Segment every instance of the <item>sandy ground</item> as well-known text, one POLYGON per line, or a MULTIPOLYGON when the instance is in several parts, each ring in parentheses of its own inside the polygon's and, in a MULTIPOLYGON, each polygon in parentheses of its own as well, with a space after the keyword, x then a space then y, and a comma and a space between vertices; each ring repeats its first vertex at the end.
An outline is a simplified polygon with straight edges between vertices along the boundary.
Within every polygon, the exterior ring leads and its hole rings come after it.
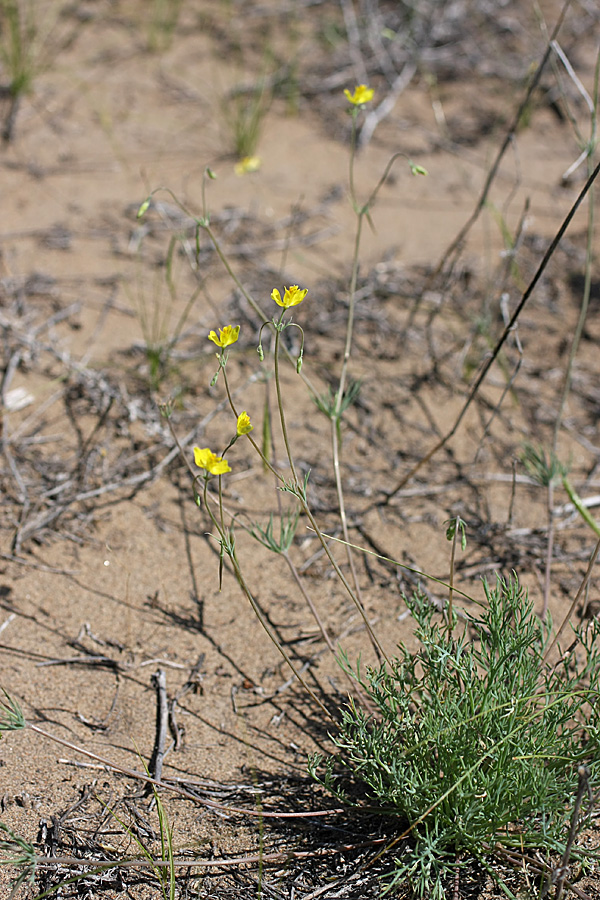
MULTIPOLYGON (((88 1, 71 4, 46 42, 51 59, 20 106, 12 139, 0 152, 0 308, 4 365, 0 526, 0 684, 21 703, 27 721, 75 747, 60 746, 31 730, 5 734, 0 746, 2 821, 49 855, 138 853, 133 834, 151 846, 158 829, 141 785, 122 777, 76 748, 138 771, 151 762, 156 732, 156 670, 164 671, 171 716, 163 776, 195 787, 199 801, 164 797, 177 848, 207 859, 299 844, 298 833, 270 831, 260 810, 332 803, 309 788, 306 755, 329 747, 326 728, 267 638, 227 566, 219 589, 219 555, 208 518, 193 502, 191 476, 176 452, 158 404, 174 400, 173 424, 191 461, 192 445, 224 447, 235 424, 221 381, 209 387, 216 364, 207 331, 239 321, 242 331, 227 368, 237 406, 248 411, 260 435, 266 408, 275 413, 275 389, 255 353, 260 319, 228 277, 203 232, 197 249, 190 220, 163 190, 141 222, 134 214, 150 190, 167 186, 195 216, 201 216, 203 173, 207 165, 219 176, 206 187, 212 225, 238 278, 270 318, 272 287, 298 283, 310 292, 293 317, 305 329, 304 374, 320 393, 337 378, 343 349, 355 220, 348 198, 349 122, 342 90, 361 81, 361 64, 349 51, 338 3, 307 4, 292 15, 274 4, 185 2, 172 40, 151 53, 151 3, 88 1), (274 93, 258 142, 261 170, 239 178, 226 112, 234 86, 250 84, 266 70, 294 64, 293 94, 274 93), (177 335, 153 382, 147 349, 177 335), (204 799, 253 811, 254 818, 207 811, 204 799), (171 263, 168 241, 179 238, 171 263)), ((480 597, 482 578, 516 570, 541 609, 547 536, 547 492, 532 483, 517 458, 523 441, 551 441, 582 290, 587 215, 582 208, 519 321, 520 349, 512 336, 455 436, 385 505, 383 499, 456 421, 471 384, 585 180, 583 167, 561 180, 580 152, 550 67, 540 83, 451 277, 429 277, 472 210, 524 90, 529 67, 540 60, 546 43, 535 17, 514 3, 489 16, 473 3, 472 39, 430 48, 356 160, 356 191, 366 198, 396 150, 428 169, 428 178, 412 176, 404 158, 397 161, 364 231, 351 376, 363 380, 360 399, 344 419, 342 472, 353 541, 444 581, 450 573, 444 521, 459 514, 467 523, 469 543, 456 572, 460 589, 480 597), (515 257, 507 257, 504 234, 519 235, 515 257)), ((227 454, 233 471, 224 483, 226 508, 239 518, 237 554, 266 619, 317 690, 343 705, 346 686, 284 561, 263 548, 242 529, 250 520, 265 524, 278 503, 272 479, 242 439, 227 454)), ((594 273, 590 307, 557 446, 582 497, 599 494, 598 286, 594 273)), ((282 379, 291 438, 300 471, 310 471, 309 499, 324 530, 339 535, 328 420, 319 414, 302 379, 286 364, 282 379)), ((373 660, 361 621, 302 520, 290 554, 328 629, 352 659, 373 660)), ((412 636, 404 596, 424 579, 359 552, 355 561, 365 609, 388 653, 412 636)), ((580 584, 595 539, 558 490, 550 611, 560 622, 580 584)), ((563 50, 590 93, 600 25, 592 4, 574 3, 565 20, 563 50)), ((159 897, 157 882, 126 871, 64 888, 63 897, 159 897)), ((221 874, 181 884, 181 897, 236 894, 236 881, 221 874)), ((590 131, 586 106, 563 68, 560 81, 582 134, 590 131)), ((274 426, 272 460, 286 470, 282 435, 274 426)), ((392 96, 390 80, 375 72, 376 101, 392 96)), ((241 867, 237 894, 253 890, 253 876, 241 867)), ((598 611, 598 587, 592 578, 587 613, 598 611)), ((42 875, 27 895, 56 883, 56 875, 42 875)), ((560 6, 540 4, 551 29, 560 6)), ((600 897, 600 882, 592 877, 580 888, 600 897)), ((290 880, 278 873, 280 896, 290 896, 290 880)), ((350 881, 346 896, 368 896, 350 881)), ((431 600, 440 603, 445 591, 433 586, 431 600)), ((344 841, 361 836, 350 823, 344 841)), ((329 874, 313 874, 315 891, 329 874)))

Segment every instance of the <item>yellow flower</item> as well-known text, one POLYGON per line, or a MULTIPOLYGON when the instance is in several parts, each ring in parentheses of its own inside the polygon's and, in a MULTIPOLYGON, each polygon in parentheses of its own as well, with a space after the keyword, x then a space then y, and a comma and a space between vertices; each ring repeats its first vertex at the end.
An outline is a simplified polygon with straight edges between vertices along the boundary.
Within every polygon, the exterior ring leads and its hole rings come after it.
POLYGON ((284 296, 282 300, 279 290, 275 289, 272 292, 271 297, 280 307, 289 308, 302 302, 308 291, 308 289, 301 290, 297 285, 293 285, 284 289, 284 296))
POLYGON ((234 167, 235 174, 238 176, 242 176, 248 173, 256 172, 261 168, 262 160, 257 156, 246 156, 237 162, 234 167))
POLYGON ((214 475, 221 475, 231 471, 227 461, 213 453, 209 448, 202 448, 194 447, 194 459, 196 466, 205 470, 214 475))
POLYGON ((239 436, 247 434, 252 431, 254 426, 251 424, 250 419, 246 411, 244 411, 238 416, 237 423, 237 435, 239 436))
POLYGON ((227 325, 223 329, 219 329, 219 337, 214 330, 210 331, 208 338, 214 342, 218 347, 225 348, 231 345, 237 341, 239 336, 240 327, 239 325, 235 326, 227 325))
POLYGON ((348 89, 344 89, 344 93, 350 103, 355 106, 360 106, 371 101, 374 95, 374 90, 363 84, 356 86, 353 96, 348 89))

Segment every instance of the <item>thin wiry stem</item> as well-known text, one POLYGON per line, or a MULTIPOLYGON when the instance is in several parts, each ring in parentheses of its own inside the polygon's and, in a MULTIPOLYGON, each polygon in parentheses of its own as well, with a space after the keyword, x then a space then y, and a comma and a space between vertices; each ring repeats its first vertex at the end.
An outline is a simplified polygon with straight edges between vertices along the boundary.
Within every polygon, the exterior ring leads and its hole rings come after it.
POLYGON ((522 100, 509 126, 503 142, 489 171, 483 187, 472 214, 446 250, 429 280, 434 282, 450 260, 447 274, 451 273, 461 251, 468 234, 486 205, 491 187, 498 173, 502 159, 513 141, 523 117, 524 112, 528 108, 532 97, 540 82, 544 69, 553 50, 552 41, 556 39, 564 21, 567 12, 572 0, 565 0, 543 56, 534 71, 522 100))
MULTIPOLYGON (((303 490, 295 477, 294 485, 297 490, 295 494, 300 502, 302 510, 306 516, 336 574, 362 618, 378 658, 388 658, 377 639, 367 618, 365 610, 332 554, 326 539, 315 518, 309 506, 303 490)), ((252 439, 251 435, 246 435, 254 448, 264 463, 280 482, 284 483, 285 479, 272 465, 256 442, 252 439)), ((223 371, 225 385, 232 411, 237 415, 224 370, 223 371)), ((277 384, 279 381, 279 369, 277 364, 275 379, 277 384)), ((281 404, 280 410, 284 408, 281 394, 278 394, 281 404)), ((188 462, 188 466, 193 473, 188 462)))
POLYGON ((555 900, 561 900, 561 898, 569 871, 568 866, 574 841, 581 826, 579 818, 582 803, 585 795, 590 793, 589 784, 589 771, 586 765, 580 765, 578 771, 578 790, 573 808, 568 838, 558 871, 558 877, 556 883, 556 887, 555 900))
POLYGON ((456 545, 458 534, 458 527, 456 525, 452 541, 450 565, 449 590, 447 616, 447 621, 448 635, 451 637, 454 625, 453 620, 454 581, 455 561, 456 549, 456 545))
POLYGON ((595 546, 591 556, 583 579, 580 585, 576 595, 561 625, 547 649, 544 655, 544 662, 548 659, 549 655, 560 637, 576 608, 580 598, 587 586, 597 557, 600 550, 600 538, 595 546))
MULTIPOLYGON (((359 212, 358 216, 349 299, 349 306, 344 354, 338 389, 336 394, 334 408, 330 423, 331 427, 332 457, 339 512, 343 535, 346 542, 346 553, 358 602, 363 605, 359 583, 353 556, 349 543, 349 534, 340 466, 341 444, 341 413, 347 375, 348 366, 351 354, 354 323, 356 289, 358 270, 359 253, 363 218, 363 212, 359 212)), ((352 126, 355 128, 355 118, 352 126)))
MULTIPOLYGON (((352 128, 349 169, 350 198, 357 218, 349 296, 349 303, 344 352, 339 382, 332 411, 330 415, 331 429, 332 459, 340 519, 348 564, 351 573, 357 605, 364 617, 362 596, 350 541, 341 472, 341 421, 348 370, 352 349, 355 315, 356 293, 363 222, 364 218, 370 216, 370 210, 395 161, 406 154, 399 152, 394 154, 388 162, 383 173, 365 204, 361 208, 356 197, 354 177, 358 109, 354 107, 352 111, 352 128)), ((372 643, 379 660, 381 659, 377 643, 372 643)))
POLYGON ((310 596, 306 590, 295 566, 288 552, 286 551, 281 553, 287 564, 294 580, 306 602, 329 649, 334 656, 336 655, 336 650, 324 624, 310 596))
POLYGON ((600 163, 598 163, 579 194, 543 257, 533 277, 505 328, 493 351, 488 358, 470 391, 452 427, 409 471, 390 492, 386 494, 383 505, 387 505, 392 499, 437 452, 444 447, 455 434, 508 337, 512 331, 520 315, 531 296, 557 247, 568 228, 578 209, 600 173, 600 163))
POLYGON ((547 616, 551 583, 551 571, 553 555, 554 533, 554 484, 552 478, 547 485, 547 507, 548 537, 546 553, 545 571, 543 593, 543 602, 541 614, 541 620, 545 623, 547 616))
POLYGON ((223 514, 222 495, 219 484, 219 521, 213 512, 208 502, 207 491, 208 479, 205 479, 204 492, 204 506, 214 526, 218 533, 221 544, 221 552, 227 553, 236 579, 252 608, 260 624, 287 664, 296 678, 311 698, 328 718, 333 721, 333 717, 302 676, 292 661, 289 655, 269 625, 247 584, 240 568, 230 537, 226 534, 223 522, 223 514))
MULTIPOLYGON (((294 485, 299 492, 302 490, 299 482, 295 465, 289 441, 284 406, 282 396, 281 383, 279 367, 279 355, 281 330, 279 326, 276 329, 274 354, 274 376, 275 380, 277 401, 282 434, 294 485)), ((280 326, 284 311, 282 311, 279 322, 280 326)))
MULTIPOLYGON (((558 437, 562 423, 564 411, 571 387, 573 367, 587 318, 591 293, 593 261, 594 253, 594 231, 595 207, 594 192, 590 192, 588 199, 588 213, 584 285, 579 316, 571 344, 565 375, 564 383, 553 433, 553 451, 556 452, 558 437)), ((598 100, 598 85, 600 70, 600 53, 596 61, 594 102, 591 113, 592 122, 590 139, 587 148, 587 173, 589 178, 592 173, 592 154, 596 144, 596 134, 597 116, 596 111, 598 100)))

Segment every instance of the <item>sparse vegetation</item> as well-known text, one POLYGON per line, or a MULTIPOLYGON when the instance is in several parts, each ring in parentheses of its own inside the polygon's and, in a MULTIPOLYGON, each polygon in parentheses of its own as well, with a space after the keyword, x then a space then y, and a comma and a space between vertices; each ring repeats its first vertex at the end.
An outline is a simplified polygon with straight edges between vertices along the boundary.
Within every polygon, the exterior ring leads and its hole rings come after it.
POLYGON ((58 26, 63 6, 56 0, 0 0, 0 97, 5 98, 7 107, 2 126, 2 139, 6 144, 12 140, 18 111, 22 98, 33 90, 35 80, 42 72, 50 67, 55 59, 74 37, 71 32, 58 33, 58 26))
MULTIPOLYGON (((564 855, 582 765, 589 784, 597 783, 600 754, 597 710, 600 697, 599 621, 581 627, 557 665, 545 659, 551 628, 543 626, 517 580, 500 581, 491 589, 485 586, 486 605, 478 616, 469 616, 457 634, 448 635, 427 598, 416 596, 409 603, 417 628, 418 650, 402 648, 391 664, 352 673, 370 699, 374 714, 351 702, 344 711, 342 724, 334 739, 339 752, 325 761, 313 759, 313 772, 340 801, 350 804, 362 785, 364 796, 362 803, 397 822, 398 836, 389 842, 395 865, 389 888, 410 881, 417 896, 443 899, 464 861, 474 858, 489 869, 491 854, 503 850, 536 852, 542 846, 564 855)), ((344 658, 343 665, 352 672, 352 664, 344 658)))
MULTIPOLYGON (((480 55, 497 37, 487 5, 477 3, 476 22, 465 4, 372 2, 306 6, 289 24, 278 10, 246 3, 242 29, 236 4, 202 5, 202 38, 251 64, 241 86, 223 97, 193 54, 194 12, 178 3, 152 3, 152 49, 186 46, 172 71, 140 51, 131 30, 136 6, 95 12, 100 43, 110 43, 110 66, 94 51, 93 66, 126 67, 130 79, 139 52, 147 90, 154 65, 161 115, 178 138, 144 164, 126 159, 130 109, 142 94, 135 83, 124 116, 111 116, 123 169, 141 169, 152 190, 139 207, 139 176, 118 211, 96 196, 88 235, 108 237, 116 272, 77 287, 77 302, 63 303, 68 278, 2 276, 1 519, 9 583, 0 604, 24 626, 44 629, 25 645, 8 643, 0 717, 1 750, 58 745, 73 759, 42 759, 30 778, 45 781, 52 803, 57 766, 90 766, 102 776, 64 786, 64 809, 35 826, 22 815, 0 823, 0 864, 12 874, 11 896, 131 898, 355 897, 397 893, 422 898, 592 896, 600 883, 597 821, 600 766, 600 617, 596 595, 600 529, 593 511, 598 483, 593 255, 598 67, 579 76, 557 38, 562 22, 542 31, 536 55, 526 13, 507 3, 508 26, 495 75, 507 96, 472 125, 468 142, 452 113, 459 64, 449 70, 441 47, 460 47, 481 83, 481 104, 489 100, 480 55), (552 93, 584 149, 588 175, 561 200, 565 212, 544 237, 528 231, 529 206, 510 207, 523 171, 506 187, 505 157, 528 111, 527 141, 536 132, 536 86, 553 76, 561 89, 552 93), (465 168, 486 131, 487 174, 463 228, 445 236, 446 253, 418 244, 429 263, 414 266, 390 231, 389 210, 408 233, 421 205, 444 197, 440 143, 424 126, 399 142, 396 103, 423 65, 439 132, 465 168), (214 128, 193 156, 184 156, 196 106, 211 110, 218 94, 231 129, 239 173, 258 172, 249 185, 236 180, 214 128), (285 180, 318 167, 328 153, 345 190, 314 191, 303 174, 288 215, 279 210, 285 180), (28 568, 59 579, 71 613, 57 626, 62 593, 30 601, 28 568), (280 138, 275 176, 256 158, 258 136, 272 115, 280 138), (499 228, 484 234, 485 265, 477 267, 477 243, 469 243, 483 211, 492 210, 499 228), (583 303, 573 315, 564 298, 576 273, 583 281, 583 303), (148 714, 148 666, 155 666, 156 717, 148 714), (82 708, 79 697, 90 671, 104 674, 82 708), (579 207, 590 202, 581 234, 565 234, 579 207), (285 99, 281 78, 293 84, 293 125, 285 99), (13 605, 11 594, 18 566, 26 585, 13 605), (29 682, 12 663, 13 652, 27 661, 29 682), (552 52, 569 77, 548 74, 552 52), (63 671, 45 698, 38 685, 63 671), (331 236, 335 211, 337 244, 313 249, 331 236), (111 329, 103 349, 95 348, 107 320, 111 329), (241 773, 234 785, 215 772, 241 773), (273 73, 263 72, 267 42, 273 73)), ((37 34, 23 29, 24 4, 5 0, 2 39, 21 56, 37 34)), ((74 252, 63 231, 44 227, 34 235, 38 247, 74 252)), ((30 89, 36 69, 31 56, 21 89, 30 89)), ((157 128, 154 119, 139 144, 146 151, 157 128)), ((589 32, 600 25, 593 11, 586 13, 589 32)))

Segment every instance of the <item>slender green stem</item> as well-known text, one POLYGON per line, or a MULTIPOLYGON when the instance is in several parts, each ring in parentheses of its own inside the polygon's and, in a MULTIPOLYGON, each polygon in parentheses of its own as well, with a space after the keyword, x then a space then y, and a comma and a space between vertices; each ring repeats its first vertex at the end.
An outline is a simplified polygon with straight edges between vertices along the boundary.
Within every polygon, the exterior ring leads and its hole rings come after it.
POLYGON ((349 188, 351 201, 354 209, 358 212, 354 179, 354 166, 356 154, 357 132, 358 107, 353 107, 351 111, 352 119, 352 126, 350 144, 349 167, 349 188))
MULTIPOLYGON (((440 585, 446 588, 450 588, 450 584, 425 572, 420 569, 409 566, 378 552, 374 549, 369 549, 356 544, 352 544, 353 549, 374 557, 388 563, 390 563, 400 568, 440 585)), ((474 605, 482 607, 485 606, 480 601, 465 592, 454 587, 453 589, 454 593, 464 598, 474 605)), ((329 540, 339 543, 344 543, 343 539, 324 533, 323 536, 329 540)))
POLYGON ((345 388, 349 360, 351 355, 355 313, 355 300, 358 272, 360 244, 361 240, 363 218, 365 213, 362 210, 358 215, 357 227, 354 246, 353 264, 349 294, 349 305, 344 354, 339 384, 336 396, 334 411, 335 419, 339 419, 345 388))
MULTIPOLYGON (((332 715, 310 687, 296 667, 285 649, 273 631, 252 594, 245 580, 230 540, 212 510, 208 502, 206 481, 205 483, 204 500, 206 510, 216 530, 228 556, 236 579, 252 608, 260 624, 287 664, 296 678, 312 699, 321 709, 328 718, 333 721, 332 715)), ((220 495, 219 502, 221 520, 223 515, 222 499, 220 495)))
MULTIPOLYGON (((307 592, 295 566, 288 552, 286 551, 281 554, 284 558, 297 585, 300 591, 311 611, 319 629, 329 649, 336 659, 338 658, 336 650, 324 624, 310 596, 307 592)), ((369 705, 369 700, 361 686, 357 685, 350 673, 343 669, 344 674, 352 685, 353 693, 358 696, 365 707, 369 705)))
POLYGON ((383 659, 390 665, 390 660, 376 636, 368 620, 365 609, 356 596, 352 588, 332 554, 327 542, 324 534, 319 527, 307 503, 301 500, 303 510, 307 516, 308 520, 337 576, 347 592, 362 618, 371 642, 379 660, 383 659))
POLYGON ((341 475, 340 456, 340 449, 341 437, 339 433, 340 420, 332 418, 331 423, 332 457, 334 474, 336 486, 336 491, 338 499, 338 507, 344 540, 346 543, 346 554, 351 573, 358 602, 362 605, 362 597, 353 556, 350 546, 349 538, 349 534, 342 481, 341 475))
POLYGON ((545 572, 543 594, 543 603, 541 615, 542 622, 546 622, 549 601, 551 581, 551 571, 553 555, 554 533, 554 484, 551 478, 547 486, 547 506, 548 538, 546 554, 545 572))
POLYGON ((268 323, 269 321, 256 301, 246 289, 235 273, 222 249, 218 240, 210 224, 206 223, 201 226, 204 230, 210 239, 219 258, 227 272, 235 284, 254 311, 262 320, 268 323))
POLYGON ((336 655, 336 650, 324 624, 310 596, 307 592, 295 566, 288 552, 285 551, 281 553, 287 564, 297 586, 305 600, 329 649, 334 656, 336 655))
MULTIPOLYGON (((348 563, 353 581, 357 605, 362 608, 363 604, 361 591, 350 542, 341 471, 341 417, 349 364, 352 348, 355 314, 356 293, 363 222, 364 217, 369 215, 370 210, 396 159, 406 155, 399 152, 392 156, 379 180, 364 206, 360 207, 356 197, 354 181, 354 168, 356 148, 356 125, 358 109, 352 111, 353 121, 350 154, 349 175, 351 202, 357 218, 349 296, 349 304, 344 353, 338 386, 331 418, 332 459, 340 519, 348 563)), ((378 646, 374 644, 377 655, 379 656, 378 646)))
POLYGON ((224 516, 223 505, 222 482, 222 477, 220 474, 218 477, 218 501, 220 517, 220 527, 223 534, 225 533, 224 516))
POLYGON ((452 636, 453 626, 453 609, 454 587, 454 581, 455 559, 457 538, 459 529, 457 525, 454 532, 451 549, 449 588, 449 593, 447 613, 447 620, 448 636, 452 636))
POLYGON ((340 466, 341 446, 341 411, 345 389, 349 361, 351 356, 355 311, 355 303, 360 244, 364 211, 359 211, 357 215, 357 223, 349 297, 349 306, 344 354, 339 384, 335 400, 335 404, 331 422, 332 459, 340 518, 344 540, 346 541, 346 553, 358 601, 362 604, 362 598, 352 552, 349 543, 349 534, 340 466))
POLYGON ((293 483, 305 513, 338 577, 347 591, 360 614, 366 627, 370 639, 379 661, 383 658, 389 661, 369 622, 363 605, 341 570, 334 558, 309 507, 302 488, 299 483, 291 449, 288 438, 281 388, 278 353, 280 344, 280 332, 277 328, 275 341, 274 360, 274 369, 277 398, 283 437, 292 475, 293 483))
POLYGON ((580 497, 571 484, 567 476, 568 475, 563 475, 562 480, 563 485, 571 501, 581 516, 598 537, 600 537, 600 526, 591 515, 583 503, 580 497))
MULTIPOLYGON (((219 591, 222 591, 223 572, 224 564, 225 544, 224 545, 225 537, 224 512, 223 507, 222 480, 222 476, 218 475, 218 503, 220 522, 220 528, 221 542, 219 558, 219 591)), ((208 479, 205 479, 205 484, 204 501, 206 507, 207 505, 207 489, 208 479)))
MULTIPOLYGON (((292 475, 293 483, 296 489, 301 493, 301 487, 299 483, 295 465, 289 442, 283 401, 282 396, 279 366, 279 358, 280 338, 281 334, 280 327, 277 327, 275 337, 274 362, 274 372, 278 407, 283 439, 292 475)), ((282 311, 279 322, 280 325, 283 315, 282 311)))
MULTIPOLYGON (((263 450, 256 442, 249 432, 246 436, 261 459, 265 467, 267 467, 278 480, 278 481, 283 483, 284 479, 282 475, 277 471, 266 456, 263 450)), ((225 368, 222 372, 226 391, 229 403, 233 413, 237 420, 238 414, 234 403, 225 368)))

